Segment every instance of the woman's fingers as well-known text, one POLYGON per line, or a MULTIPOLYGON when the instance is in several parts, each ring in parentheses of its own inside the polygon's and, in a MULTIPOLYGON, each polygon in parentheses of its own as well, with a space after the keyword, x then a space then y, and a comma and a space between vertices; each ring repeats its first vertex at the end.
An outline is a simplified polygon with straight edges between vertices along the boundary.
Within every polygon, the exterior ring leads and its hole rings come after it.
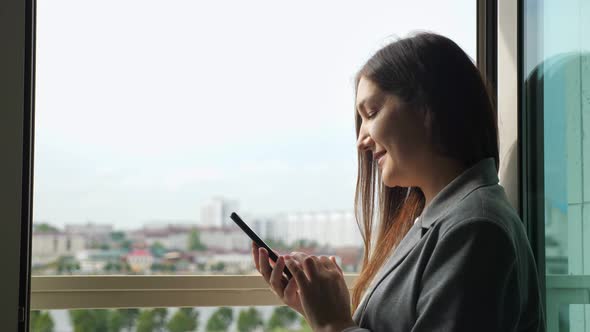
POLYGON ((284 290, 284 296, 287 298, 294 298, 298 295, 296 294, 298 289, 296 281, 293 279, 292 279, 288 281, 287 285, 284 290))
POLYGON ((330 256, 330 258, 334 264, 338 269, 341 274, 343 274, 343 272, 341 268, 336 261, 336 260, 335 256, 330 256))
POLYGON ((288 267, 296 281, 300 291, 300 293, 302 288, 307 287, 309 280, 304 270, 302 265, 298 263, 295 259, 291 258, 288 256, 285 257, 286 266, 288 267))
POLYGON ((259 257, 258 247, 255 242, 252 242, 252 247, 253 261, 254 259, 256 269, 260 272, 259 257))
POLYGON ((270 283, 271 287, 280 298, 283 298, 284 294, 284 280, 282 276, 283 270, 285 265, 283 256, 279 256, 279 257, 271 273, 270 279, 270 283))
POLYGON ((322 264, 323 265, 318 257, 314 256, 309 256, 303 261, 303 265, 308 275, 308 279, 312 280, 317 274, 319 269, 318 265, 322 264))
POLYGON ((333 267, 333 262, 329 257, 325 256, 320 256, 319 259, 319 261, 324 268, 330 270, 335 269, 334 265, 333 267))
POLYGON ((292 252, 289 256, 295 259, 300 263, 303 263, 304 259, 309 256, 309 255, 302 252, 292 252))
POLYGON ((284 290, 284 302, 305 317, 305 313, 302 306, 299 293, 298 286, 296 281, 293 277, 292 279, 288 281, 286 286, 284 290))
POLYGON ((259 270, 260 272, 263 276, 267 283, 270 283, 270 278, 272 270, 272 267, 270 266, 268 254, 265 248, 260 248, 258 249, 259 257, 259 265, 260 269, 259 270))

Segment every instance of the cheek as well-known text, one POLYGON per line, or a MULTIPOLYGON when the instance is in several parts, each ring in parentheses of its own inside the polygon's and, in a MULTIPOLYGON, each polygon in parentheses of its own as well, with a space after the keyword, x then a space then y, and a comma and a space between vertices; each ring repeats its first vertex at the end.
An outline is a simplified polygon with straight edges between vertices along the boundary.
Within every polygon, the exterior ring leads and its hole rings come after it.
POLYGON ((370 128, 371 136, 376 140, 379 145, 385 145, 389 144, 392 140, 392 136, 393 130, 392 132, 393 127, 387 121, 383 120, 381 121, 375 121, 370 128))
POLYGON ((412 165, 413 161, 422 149, 423 137, 420 136, 422 133, 410 123, 399 120, 401 121, 385 121, 375 124, 372 129, 372 134, 374 138, 379 145, 387 150, 390 163, 388 168, 396 169, 396 173, 412 165))
POLYGON ((398 148, 399 144, 404 140, 403 134, 400 130, 395 123, 394 119, 390 118, 388 119, 384 119, 381 121, 376 121, 371 128, 372 132, 372 136, 377 143, 388 151, 390 158, 399 153, 398 148))

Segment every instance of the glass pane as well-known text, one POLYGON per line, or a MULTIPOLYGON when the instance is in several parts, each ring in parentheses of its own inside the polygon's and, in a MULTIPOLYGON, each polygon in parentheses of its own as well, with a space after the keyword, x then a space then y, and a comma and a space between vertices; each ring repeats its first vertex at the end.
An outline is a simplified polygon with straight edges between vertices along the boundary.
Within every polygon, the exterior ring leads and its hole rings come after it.
POLYGON ((354 74, 373 52, 394 38, 418 29, 437 32, 453 38, 474 60, 476 55, 476 2, 467 0, 443 1, 317 1, 279 2, 270 0, 205 2, 182 0, 165 1, 141 0, 117 1, 38 0, 37 5, 37 47, 35 143, 34 222, 32 260, 34 275, 73 274, 251 274, 250 240, 227 217, 234 210, 280 253, 296 250, 318 255, 336 255, 347 272, 358 271, 362 241, 352 213, 357 164, 354 128, 354 74))
POLYGON ((210 307, 188 308, 152 308, 61 310, 39 311, 32 311, 30 321, 30 332, 73 331, 120 332, 126 331, 147 332, 173 332, 202 331, 212 332, 235 331, 303 332, 312 332, 311 328, 300 314, 285 306, 255 306, 251 307, 210 307))
POLYGON ((549 331, 590 331, 590 311, 583 306, 589 301, 587 296, 590 274, 590 79, 590 41, 587 37, 590 33, 590 1, 583 0, 549 1, 526 0, 525 4, 524 27, 524 66, 526 111, 528 116, 542 119, 543 126, 545 234, 546 275, 563 275, 563 277, 547 277, 547 319, 549 331), (558 309, 560 303, 567 305, 558 309))
POLYGON ((587 331, 584 326, 588 326, 584 320, 585 318, 585 313, 588 314, 590 313, 590 305, 580 304, 565 304, 559 306, 559 332, 566 332, 587 331))

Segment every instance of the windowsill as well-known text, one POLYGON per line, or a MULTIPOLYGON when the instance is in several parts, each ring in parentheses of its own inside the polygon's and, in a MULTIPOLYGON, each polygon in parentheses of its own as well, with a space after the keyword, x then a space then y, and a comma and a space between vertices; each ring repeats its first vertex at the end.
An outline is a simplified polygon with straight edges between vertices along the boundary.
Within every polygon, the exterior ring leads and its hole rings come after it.
MULTIPOLYGON (((240 275, 152 276, 111 276, 35 276, 31 278, 31 310, 79 309, 86 308, 110 308, 171 307, 228 306, 274 306, 283 304, 271 290, 260 275, 240 275)), ((358 274, 344 274, 349 290, 353 286, 358 274)))

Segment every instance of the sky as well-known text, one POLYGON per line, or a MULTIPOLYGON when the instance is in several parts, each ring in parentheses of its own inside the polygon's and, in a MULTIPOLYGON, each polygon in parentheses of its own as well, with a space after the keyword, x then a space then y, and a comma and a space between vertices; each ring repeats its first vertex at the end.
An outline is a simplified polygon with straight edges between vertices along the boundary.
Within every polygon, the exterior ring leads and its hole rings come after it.
POLYGON ((209 198, 220 196, 239 201, 239 210, 245 216, 270 216, 282 212, 352 210, 356 177, 356 154, 354 126, 354 74, 375 51, 392 41, 415 31, 433 31, 452 38, 475 60, 476 52, 476 1, 296 1, 264 0, 249 1, 127 0, 37 0, 36 99, 33 222, 47 222, 60 227, 66 224, 91 222, 113 224, 116 229, 132 229, 147 223, 199 222, 201 204, 209 198))

